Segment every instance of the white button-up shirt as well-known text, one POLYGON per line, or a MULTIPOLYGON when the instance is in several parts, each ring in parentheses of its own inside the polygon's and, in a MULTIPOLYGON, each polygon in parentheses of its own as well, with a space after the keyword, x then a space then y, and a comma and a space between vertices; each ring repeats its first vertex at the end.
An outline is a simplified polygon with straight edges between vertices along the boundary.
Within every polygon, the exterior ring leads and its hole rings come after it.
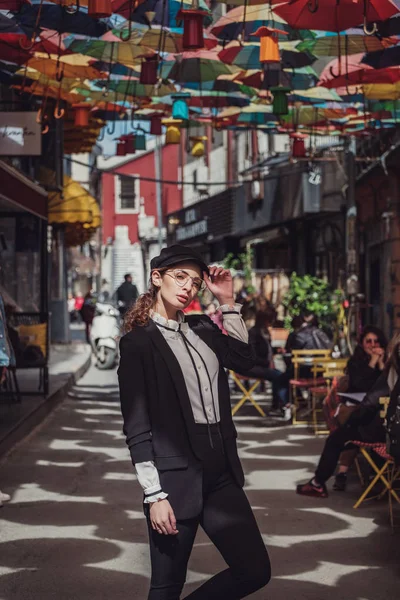
MULTIPOLYGON (((195 422, 204 424, 220 422, 218 394, 219 362, 216 355, 211 349, 185 322, 183 313, 178 313, 178 320, 168 320, 153 311, 151 317, 158 327, 178 361, 182 371, 192 409, 195 422), (190 356, 181 335, 178 331, 179 327, 185 337, 189 346, 190 356), (199 387, 200 382, 205 410, 203 410, 199 387)), ((135 464, 138 480, 145 493, 145 503, 153 502, 167 497, 166 493, 161 490, 159 475, 153 460, 135 464)), ((223 317, 223 325, 228 335, 246 343, 248 342, 248 333, 241 315, 241 304, 236 304, 232 306, 224 305, 220 307, 223 317)))

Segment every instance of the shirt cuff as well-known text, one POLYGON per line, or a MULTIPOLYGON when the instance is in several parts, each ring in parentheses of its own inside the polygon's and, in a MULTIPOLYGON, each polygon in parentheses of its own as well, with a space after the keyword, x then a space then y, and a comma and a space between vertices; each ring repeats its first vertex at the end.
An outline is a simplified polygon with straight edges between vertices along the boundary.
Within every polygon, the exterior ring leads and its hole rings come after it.
POLYGON ((224 316, 227 315, 241 315, 241 313, 242 305, 237 303, 230 305, 225 304, 220 306, 219 307, 219 308, 224 316))
POLYGON ((168 496, 169 495, 164 492, 160 491, 157 492, 149 496, 145 494, 144 500, 144 504, 148 504, 151 503, 159 501, 157 500, 162 500, 168 497, 168 496))

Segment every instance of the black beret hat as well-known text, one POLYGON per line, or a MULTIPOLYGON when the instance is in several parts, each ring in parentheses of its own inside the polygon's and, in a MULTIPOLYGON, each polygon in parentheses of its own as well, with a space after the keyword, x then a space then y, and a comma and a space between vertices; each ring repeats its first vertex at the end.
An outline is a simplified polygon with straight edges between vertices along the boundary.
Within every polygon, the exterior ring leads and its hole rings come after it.
POLYGON ((207 265, 200 254, 191 248, 183 245, 174 245, 162 249, 160 254, 152 259, 150 263, 151 270, 169 267, 180 263, 189 262, 195 263, 201 268, 202 272, 210 273, 207 265))

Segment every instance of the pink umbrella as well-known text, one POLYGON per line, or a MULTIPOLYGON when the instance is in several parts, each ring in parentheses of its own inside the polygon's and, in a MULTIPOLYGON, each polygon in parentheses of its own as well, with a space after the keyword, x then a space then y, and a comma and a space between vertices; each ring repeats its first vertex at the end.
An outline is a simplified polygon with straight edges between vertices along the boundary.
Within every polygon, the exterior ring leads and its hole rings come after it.
POLYGON ((322 71, 318 85, 329 89, 372 83, 394 83, 400 80, 400 67, 387 68, 383 69, 375 69, 360 62, 365 54, 358 54, 347 56, 332 60, 322 71))

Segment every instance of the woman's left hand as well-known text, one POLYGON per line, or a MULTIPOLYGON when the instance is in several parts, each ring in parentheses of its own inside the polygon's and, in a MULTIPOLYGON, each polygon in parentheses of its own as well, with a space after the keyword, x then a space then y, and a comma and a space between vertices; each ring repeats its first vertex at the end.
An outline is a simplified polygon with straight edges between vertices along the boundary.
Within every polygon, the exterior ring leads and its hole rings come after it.
POLYGON ((210 290, 217 299, 220 305, 226 304, 230 305, 234 304, 233 289, 233 281, 232 276, 229 270, 214 266, 210 266, 209 269, 210 277, 204 272, 204 279, 208 289, 210 290))

